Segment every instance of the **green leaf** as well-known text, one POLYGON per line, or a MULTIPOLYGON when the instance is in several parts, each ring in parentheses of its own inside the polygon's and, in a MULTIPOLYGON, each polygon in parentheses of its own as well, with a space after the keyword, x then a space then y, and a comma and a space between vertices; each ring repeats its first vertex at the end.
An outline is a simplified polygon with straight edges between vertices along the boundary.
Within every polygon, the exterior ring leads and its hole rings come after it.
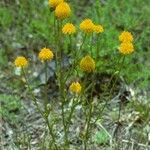
POLYGON ((99 144, 104 144, 108 143, 109 139, 109 137, 105 130, 100 130, 102 131, 98 131, 95 136, 95 142, 99 144))

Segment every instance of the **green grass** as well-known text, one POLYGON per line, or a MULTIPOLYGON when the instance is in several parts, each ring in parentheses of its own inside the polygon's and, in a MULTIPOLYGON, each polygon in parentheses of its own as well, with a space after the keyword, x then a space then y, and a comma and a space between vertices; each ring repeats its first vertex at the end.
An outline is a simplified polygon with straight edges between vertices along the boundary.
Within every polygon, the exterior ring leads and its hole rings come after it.
MULTIPOLYGON (((111 72, 115 61, 117 60, 119 56, 117 48, 119 47, 118 36, 122 30, 128 30, 134 34, 135 53, 133 55, 126 58, 126 63, 124 66, 124 70, 121 74, 127 78, 126 82, 129 84, 133 82, 142 88, 147 88, 150 83, 149 77, 150 73, 149 69, 150 65, 149 59, 150 53, 149 48, 150 48, 148 35, 150 35, 150 28, 148 25, 150 24, 149 17, 150 11, 147 4, 149 3, 149 1, 135 0, 131 1, 127 0, 120 1, 116 0, 113 1, 109 0, 102 2, 98 0, 91 3, 94 5, 88 5, 85 7, 83 7, 84 3, 75 2, 71 2, 73 10, 73 16, 71 20, 78 25, 83 18, 92 18, 94 22, 102 24, 105 28, 105 32, 101 36, 101 46, 100 53, 101 59, 99 60, 100 70, 102 72, 111 72), (75 15, 80 14, 81 16, 80 18, 75 15), (77 12, 81 10, 81 14, 77 12)), ((46 46, 53 47, 54 43, 51 41, 54 41, 53 36, 53 18, 52 13, 49 9, 46 1, 39 0, 35 1, 25 1, 21 0, 18 5, 15 3, 8 5, 3 4, 0 8, 0 20, 1 20, 0 24, 5 32, 0 33, 0 38, 2 41, 2 49, 5 50, 5 54, 0 54, 1 61, 5 58, 4 62, 9 58, 14 59, 15 55, 21 54, 28 55, 34 51, 38 51, 41 47, 46 46)), ((88 45, 84 48, 90 53, 90 48, 88 45)), ((5 63, 0 63, 3 65, 5 63)))
POLYGON ((19 119, 18 115, 21 109, 21 102, 19 97, 17 96, 5 94, 0 94, 0 101, 1 105, 0 110, 0 114, 3 119, 11 124, 16 124, 19 120, 19 119))

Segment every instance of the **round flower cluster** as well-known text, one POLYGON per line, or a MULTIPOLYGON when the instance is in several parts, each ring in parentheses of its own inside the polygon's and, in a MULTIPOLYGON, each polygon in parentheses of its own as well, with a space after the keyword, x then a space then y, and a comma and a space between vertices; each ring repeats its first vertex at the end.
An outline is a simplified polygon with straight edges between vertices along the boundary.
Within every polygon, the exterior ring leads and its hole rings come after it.
POLYGON ((128 43, 121 43, 119 49, 120 53, 124 54, 124 55, 132 53, 134 50, 133 44, 130 42, 126 42, 128 43))
POLYGON ((99 33, 105 32, 104 31, 104 29, 102 25, 94 25, 94 32, 99 33))
POLYGON ((82 21, 80 25, 80 29, 86 33, 92 33, 94 30, 94 25, 91 19, 86 19, 82 21))
POLYGON ((49 0, 48 2, 50 7, 55 9, 62 1, 63 3, 63 0, 49 0))
POLYGON ((89 73, 95 70, 95 62, 93 58, 91 56, 87 55, 88 56, 83 57, 80 62, 80 66, 81 70, 82 70, 89 73))
POLYGON ((40 49, 42 50, 40 51, 38 56, 41 61, 44 61, 53 59, 54 55, 52 51, 51 50, 47 48, 42 48, 44 49, 40 49))
POLYGON ((91 19, 87 19, 83 20, 80 24, 80 28, 83 32, 87 33, 91 33, 95 32, 96 33, 100 33, 104 32, 103 26, 99 25, 95 25, 92 21, 91 19))
POLYGON ((80 93, 81 91, 81 86, 78 82, 74 82, 70 85, 69 89, 71 92, 76 93, 80 93))
POLYGON ((122 42, 119 47, 119 52, 124 55, 127 55, 132 53, 133 51, 134 53, 134 47, 132 41, 133 43, 133 37, 131 33, 127 31, 123 31, 120 35, 119 37, 119 41, 122 42))
POLYGON ((71 23, 68 23, 64 25, 62 29, 62 32, 65 34, 70 34, 68 35, 75 33, 76 31, 76 30, 75 26, 71 23))
POLYGON ((119 41, 124 42, 132 42, 133 41, 133 37, 131 33, 127 31, 123 31, 120 35, 119 37, 119 41))
POLYGON ((28 62, 26 58, 22 56, 18 56, 15 60, 14 64, 15 64, 16 67, 21 67, 22 68, 28 66, 28 62))
POLYGON ((70 6, 67 4, 69 3, 63 2, 61 3, 56 7, 55 11, 55 15, 57 18, 62 20, 70 16, 71 12, 70 6))

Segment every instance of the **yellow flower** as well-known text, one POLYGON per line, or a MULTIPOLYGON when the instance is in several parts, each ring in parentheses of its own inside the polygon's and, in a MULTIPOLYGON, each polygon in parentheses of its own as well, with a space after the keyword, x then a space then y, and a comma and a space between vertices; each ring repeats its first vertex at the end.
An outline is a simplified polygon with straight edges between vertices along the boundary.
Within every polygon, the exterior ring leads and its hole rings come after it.
POLYGON ((22 67, 22 68, 27 66, 28 64, 28 62, 26 58, 22 56, 18 56, 15 60, 14 64, 15 64, 16 67, 22 67))
POLYGON ((76 93, 80 93, 81 89, 81 85, 77 82, 73 82, 70 86, 69 88, 71 92, 76 93))
POLYGON ((132 42, 133 41, 133 37, 131 33, 127 31, 124 31, 120 34, 119 39, 121 42, 132 42))
POLYGON ((67 23, 67 25, 66 23, 62 29, 62 32, 65 34, 72 34, 76 32, 76 29, 74 25, 70 23, 67 23))
POLYGON ((99 25, 94 25, 94 32, 99 33, 105 32, 104 31, 103 26, 99 25))
POLYGON ((82 59, 80 62, 80 68, 84 71, 89 73, 95 70, 95 60, 94 62, 93 58, 90 57, 92 56, 86 56, 83 58, 82 59))
POLYGON ((51 50, 47 48, 42 48, 44 49, 40 49, 42 50, 40 51, 38 56, 41 61, 44 61, 53 59, 54 55, 52 51, 51 50))
POLYGON ((63 3, 63 0, 49 0, 49 6, 55 9, 62 1, 63 3))
POLYGON ((122 44, 121 42, 119 49, 120 53, 123 53, 121 54, 126 55, 132 53, 134 51, 134 47, 132 43, 130 42, 127 43, 123 42, 122 44))
POLYGON ((94 31, 94 25, 91 19, 87 19, 83 20, 80 24, 80 29, 86 33, 90 33, 94 31))
POLYGON ((55 16, 59 19, 64 19, 70 16, 71 12, 70 6, 67 4, 69 3, 63 2, 61 3, 56 7, 55 12, 55 16))

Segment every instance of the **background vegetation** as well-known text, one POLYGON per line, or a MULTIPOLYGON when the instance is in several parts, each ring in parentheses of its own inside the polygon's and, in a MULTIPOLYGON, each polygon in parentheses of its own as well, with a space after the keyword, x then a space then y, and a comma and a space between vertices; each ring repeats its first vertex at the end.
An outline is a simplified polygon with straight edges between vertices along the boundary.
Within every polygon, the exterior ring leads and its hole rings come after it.
MULTIPOLYGON (((124 30, 130 31, 134 36, 135 51, 133 55, 128 57, 125 65, 124 66, 124 70, 121 75, 121 82, 131 88, 137 102, 131 102, 128 106, 128 108, 139 113, 142 119, 149 121, 149 107, 150 101, 148 98, 150 95, 150 63, 149 59, 150 55, 150 18, 149 20, 150 10, 149 8, 150 2, 149 0, 109 0, 69 1, 71 4, 73 12, 72 22, 78 25, 83 18, 91 18, 94 22, 102 24, 104 27, 105 31, 101 37, 100 41, 101 45, 101 53, 100 51, 101 58, 99 61, 99 68, 100 74, 108 75, 112 73, 112 68, 113 64, 119 56, 117 48, 119 44, 118 39, 118 35, 124 30)), ((33 77, 40 75, 41 70, 36 68, 37 73, 31 71, 37 64, 36 56, 40 49, 45 46, 54 47, 52 29, 53 31, 53 18, 49 9, 47 0, 1 0, 0 4, 0 78, 1 82, 0 87, 1 115, 3 120, 12 126, 17 124, 18 120, 23 121, 21 118, 24 116, 24 109, 20 102, 21 99, 29 99, 23 89, 18 89, 24 80, 24 79, 20 82, 15 74, 19 73, 14 68, 12 63, 17 55, 25 55, 32 59, 32 66, 30 70, 30 75, 33 77), (23 92, 20 97, 19 92, 23 92)), ((95 136, 96 140, 100 141, 99 143, 107 141, 108 136, 104 132, 95 136)), ((90 45, 87 43, 84 48, 89 49, 90 45)), ((141 126, 146 124, 140 124, 137 129, 138 130, 141 126)), ((67 39, 65 43, 67 46, 67 39)))

